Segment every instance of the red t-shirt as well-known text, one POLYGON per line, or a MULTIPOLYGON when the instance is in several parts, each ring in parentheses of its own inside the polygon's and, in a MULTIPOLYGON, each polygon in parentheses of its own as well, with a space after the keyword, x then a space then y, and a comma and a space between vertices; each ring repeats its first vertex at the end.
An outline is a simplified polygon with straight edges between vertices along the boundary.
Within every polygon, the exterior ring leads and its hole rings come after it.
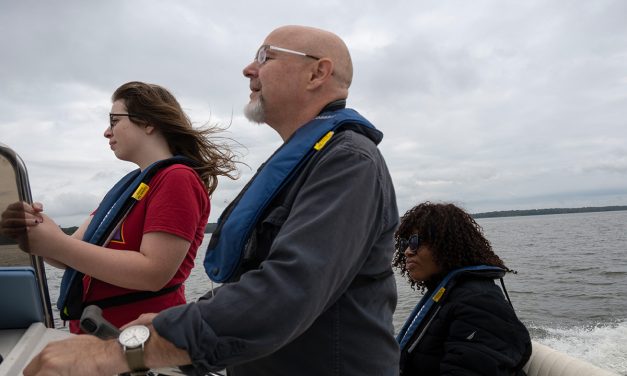
MULTIPOLYGON (((165 287, 183 283, 191 273, 198 248, 202 242, 210 210, 210 205, 207 191, 196 172, 188 166, 176 164, 159 171, 149 182, 149 190, 142 200, 135 204, 106 248, 117 250, 139 251, 143 234, 151 232, 163 232, 175 235, 191 242, 190 249, 175 275, 165 287)), ((127 304, 103 309, 103 317, 114 325, 119 327, 135 319, 142 313, 158 312, 169 307, 186 303, 184 286, 182 284, 177 290, 155 297, 127 304)), ((138 291, 116 286, 85 275, 83 282, 83 301, 88 302, 138 291)), ((69 330, 73 333, 79 332, 78 320, 71 320, 69 330)))

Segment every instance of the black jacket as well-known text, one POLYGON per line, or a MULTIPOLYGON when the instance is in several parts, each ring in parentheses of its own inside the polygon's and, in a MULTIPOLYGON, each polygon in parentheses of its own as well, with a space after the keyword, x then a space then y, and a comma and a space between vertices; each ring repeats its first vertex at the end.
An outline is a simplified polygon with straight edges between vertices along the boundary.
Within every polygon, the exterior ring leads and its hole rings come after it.
POLYGON ((449 288, 438 312, 432 312, 424 320, 407 347, 408 351, 403 351, 401 363, 401 376, 453 375, 525 375, 520 370, 531 355, 531 341, 528 331, 518 319, 513 309, 493 280, 493 275, 482 278, 476 274, 459 276, 454 286, 449 288), (429 325, 421 339, 413 346, 425 325, 429 325))

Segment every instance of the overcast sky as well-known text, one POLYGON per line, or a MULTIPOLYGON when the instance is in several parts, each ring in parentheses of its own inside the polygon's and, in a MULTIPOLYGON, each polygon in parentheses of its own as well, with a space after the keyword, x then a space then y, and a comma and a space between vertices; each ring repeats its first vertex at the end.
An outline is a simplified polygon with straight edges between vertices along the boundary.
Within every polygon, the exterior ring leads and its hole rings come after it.
POLYGON ((282 141, 269 126, 249 123, 241 114, 249 96, 248 80, 241 74, 268 32, 284 24, 302 24, 331 30, 343 38, 352 52, 355 74, 348 102, 386 134, 380 146, 393 176, 401 213, 423 200, 456 202, 472 213, 497 210, 616 205, 627 205, 627 1, 565 1, 369 1, 365 0, 305 1, 66 1, 0 1, 0 141, 14 149, 27 164, 34 199, 43 202, 46 212, 62 226, 78 225, 92 211, 109 188, 135 165, 115 159, 103 134, 108 124, 111 92, 126 81, 137 80, 160 84, 171 90, 197 126, 210 122, 230 127, 224 135, 241 142, 241 178, 237 181, 222 180, 213 197, 212 223, 258 167, 282 141))

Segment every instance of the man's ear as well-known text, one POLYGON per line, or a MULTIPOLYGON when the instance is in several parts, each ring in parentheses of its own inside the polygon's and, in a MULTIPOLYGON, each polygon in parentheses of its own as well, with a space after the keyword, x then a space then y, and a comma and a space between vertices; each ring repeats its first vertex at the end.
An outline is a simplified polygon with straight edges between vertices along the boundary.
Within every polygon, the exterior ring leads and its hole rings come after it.
POLYGON ((312 88, 317 88, 329 79, 333 74, 334 65, 333 61, 328 58, 322 58, 317 61, 310 74, 309 87, 312 88))
POLYGON ((149 135, 153 133, 154 133, 156 128, 152 125, 149 124, 145 125, 145 133, 149 135))

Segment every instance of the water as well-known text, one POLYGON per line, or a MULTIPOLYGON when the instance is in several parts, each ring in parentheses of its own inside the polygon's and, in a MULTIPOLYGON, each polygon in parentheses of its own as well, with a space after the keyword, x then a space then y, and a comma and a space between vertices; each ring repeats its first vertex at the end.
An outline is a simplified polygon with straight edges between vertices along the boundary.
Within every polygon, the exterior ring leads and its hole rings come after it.
MULTIPOLYGON (((586 213, 482 219, 478 220, 495 251, 505 262, 507 266, 518 271, 516 275, 508 274, 505 279, 506 286, 519 318, 527 325, 534 340, 571 355, 623 375, 627 375, 627 254, 627 211, 586 213)), ((397 276, 399 300, 393 324, 398 330, 420 297, 401 277, 397 276)), ((201 265, 209 235, 202 246, 194 269, 186 287, 186 294, 189 301, 195 300, 209 290, 210 284, 201 265)), ((56 301, 60 273, 49 270, 49 286, 52 299, 56 301)))

